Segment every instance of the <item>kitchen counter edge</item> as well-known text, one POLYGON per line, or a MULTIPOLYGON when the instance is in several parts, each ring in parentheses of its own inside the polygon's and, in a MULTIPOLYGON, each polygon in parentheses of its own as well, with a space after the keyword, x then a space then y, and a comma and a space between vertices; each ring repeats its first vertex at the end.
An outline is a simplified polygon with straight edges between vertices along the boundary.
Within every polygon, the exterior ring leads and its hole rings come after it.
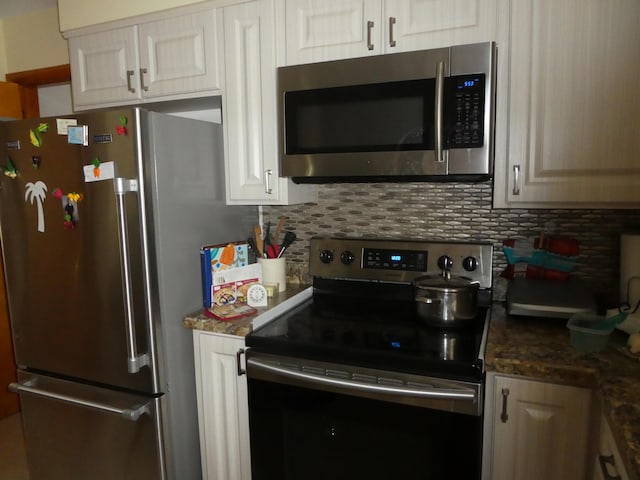
POLYGON ((257 307, 258 313, 254 315, 240 318, 235 320, 223 321, 205 316, 203 309, 188 315, 183 320, 183 326, 188 329, 245 337, 253 330, 269 322, 282 313, 310 298, 312 294, 312 287, 308 285, 298 284, 287 284, 286 290, 282 292, 278 292, 274 297, 269 299, 267 307, 257 307))

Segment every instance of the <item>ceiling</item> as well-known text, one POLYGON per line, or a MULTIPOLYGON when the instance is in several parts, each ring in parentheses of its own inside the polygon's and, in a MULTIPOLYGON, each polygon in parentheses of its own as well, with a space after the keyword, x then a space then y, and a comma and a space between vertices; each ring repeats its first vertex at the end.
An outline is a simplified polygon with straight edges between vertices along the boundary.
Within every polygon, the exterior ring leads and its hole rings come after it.
POLYGON ((57 6, 57 0, 0 0, 0 19, 10 17, 23 15, 38 10, 51 8, 57 6))

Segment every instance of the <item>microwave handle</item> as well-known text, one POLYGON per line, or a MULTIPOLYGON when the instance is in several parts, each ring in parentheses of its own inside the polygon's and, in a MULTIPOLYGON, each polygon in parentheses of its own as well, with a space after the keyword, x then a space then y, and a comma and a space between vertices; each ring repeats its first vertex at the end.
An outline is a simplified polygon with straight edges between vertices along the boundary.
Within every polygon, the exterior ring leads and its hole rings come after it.
POLYGON ((445 62, 438 62, 436 69, 435 90, 435 110, 434 120, 435 142, 435 157, 436 162, 443 162, 445 161, 443 149, 443 136, 442 132, 443 126, 443 111, 444 79, 445 62))

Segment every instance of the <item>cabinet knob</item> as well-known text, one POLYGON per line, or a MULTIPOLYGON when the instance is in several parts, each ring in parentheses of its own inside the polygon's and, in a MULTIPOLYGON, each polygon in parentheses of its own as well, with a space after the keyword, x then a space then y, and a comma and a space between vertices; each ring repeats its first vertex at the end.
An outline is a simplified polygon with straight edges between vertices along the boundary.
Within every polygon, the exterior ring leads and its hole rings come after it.
POLYGON ((519 188, 520 182, 520 165, 515 165, 513 166, 514 176, 514 184, 512 192, 513 195, 519 195, 520 193, 520 186, 519 188))
POLYGON ((127 88, 129 92, 134 93, 136 92, 135 88, 132 85, 132 80, 131 82, 132 77, 134 74, 134 70, 128 70, 126 71, 127 77, 127 88))
POLYGON ((140 71, 140 79, 141 87, 143 91, 148 91, 149 89, 149 87, 145 85, 144 80, 144 75, 148 73, 148 69, 146 68, 141 68, 140 71))
POLYGON ((374 46, 372 42, 372 30, 374 26, 374 22, 372 21, 367 21, 367 46, 368 50, 373 50, 374 46))
POLYGON ((265 193, 270 194, 272 194, 271 179, 273 172, 271 169, 266 169, 268 170, 265 170, 264 182, 265 188, 265 193))
POLYGON ((389 46, 392 47, 396 47, 396 42, 394 39, 393 31, 395 23, 396 23, 396 18, 394 17, 389 17, 389 28, 388 26, 389 34, 389 46))
POLYGON ((236 353, 237 368, 237 372, 238 376, 241 376, 246 374, 247 373, 245 368, 243 368, 242 363, 242 356, 245 355, 246 357, 246 352, 250 349, 248 348, 240 348, 236 353))
POLYGON ((502 388, 501 392, 502 394, 502 410, 500 418, 501 418, 502 423, 506 423, 508 419, 507 408, 507 399, 510 392, 508 388, 502 388))

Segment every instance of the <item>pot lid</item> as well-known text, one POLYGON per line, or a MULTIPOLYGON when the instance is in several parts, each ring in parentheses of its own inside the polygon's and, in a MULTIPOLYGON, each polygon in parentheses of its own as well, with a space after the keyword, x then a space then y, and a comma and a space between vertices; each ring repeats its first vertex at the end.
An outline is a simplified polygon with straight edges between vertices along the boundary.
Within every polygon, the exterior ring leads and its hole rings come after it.
POLYGON ((416 288, 425 288, 434 289, 432 288, 451 290, 456 290, 472 288, 476 289, 479 288, 479 282, 470 280, 470 278, 461 276, 452 276, 449 270, 443 270, 442 275, 428 275, 419 277, 414 280, 414 284, 416 288))

